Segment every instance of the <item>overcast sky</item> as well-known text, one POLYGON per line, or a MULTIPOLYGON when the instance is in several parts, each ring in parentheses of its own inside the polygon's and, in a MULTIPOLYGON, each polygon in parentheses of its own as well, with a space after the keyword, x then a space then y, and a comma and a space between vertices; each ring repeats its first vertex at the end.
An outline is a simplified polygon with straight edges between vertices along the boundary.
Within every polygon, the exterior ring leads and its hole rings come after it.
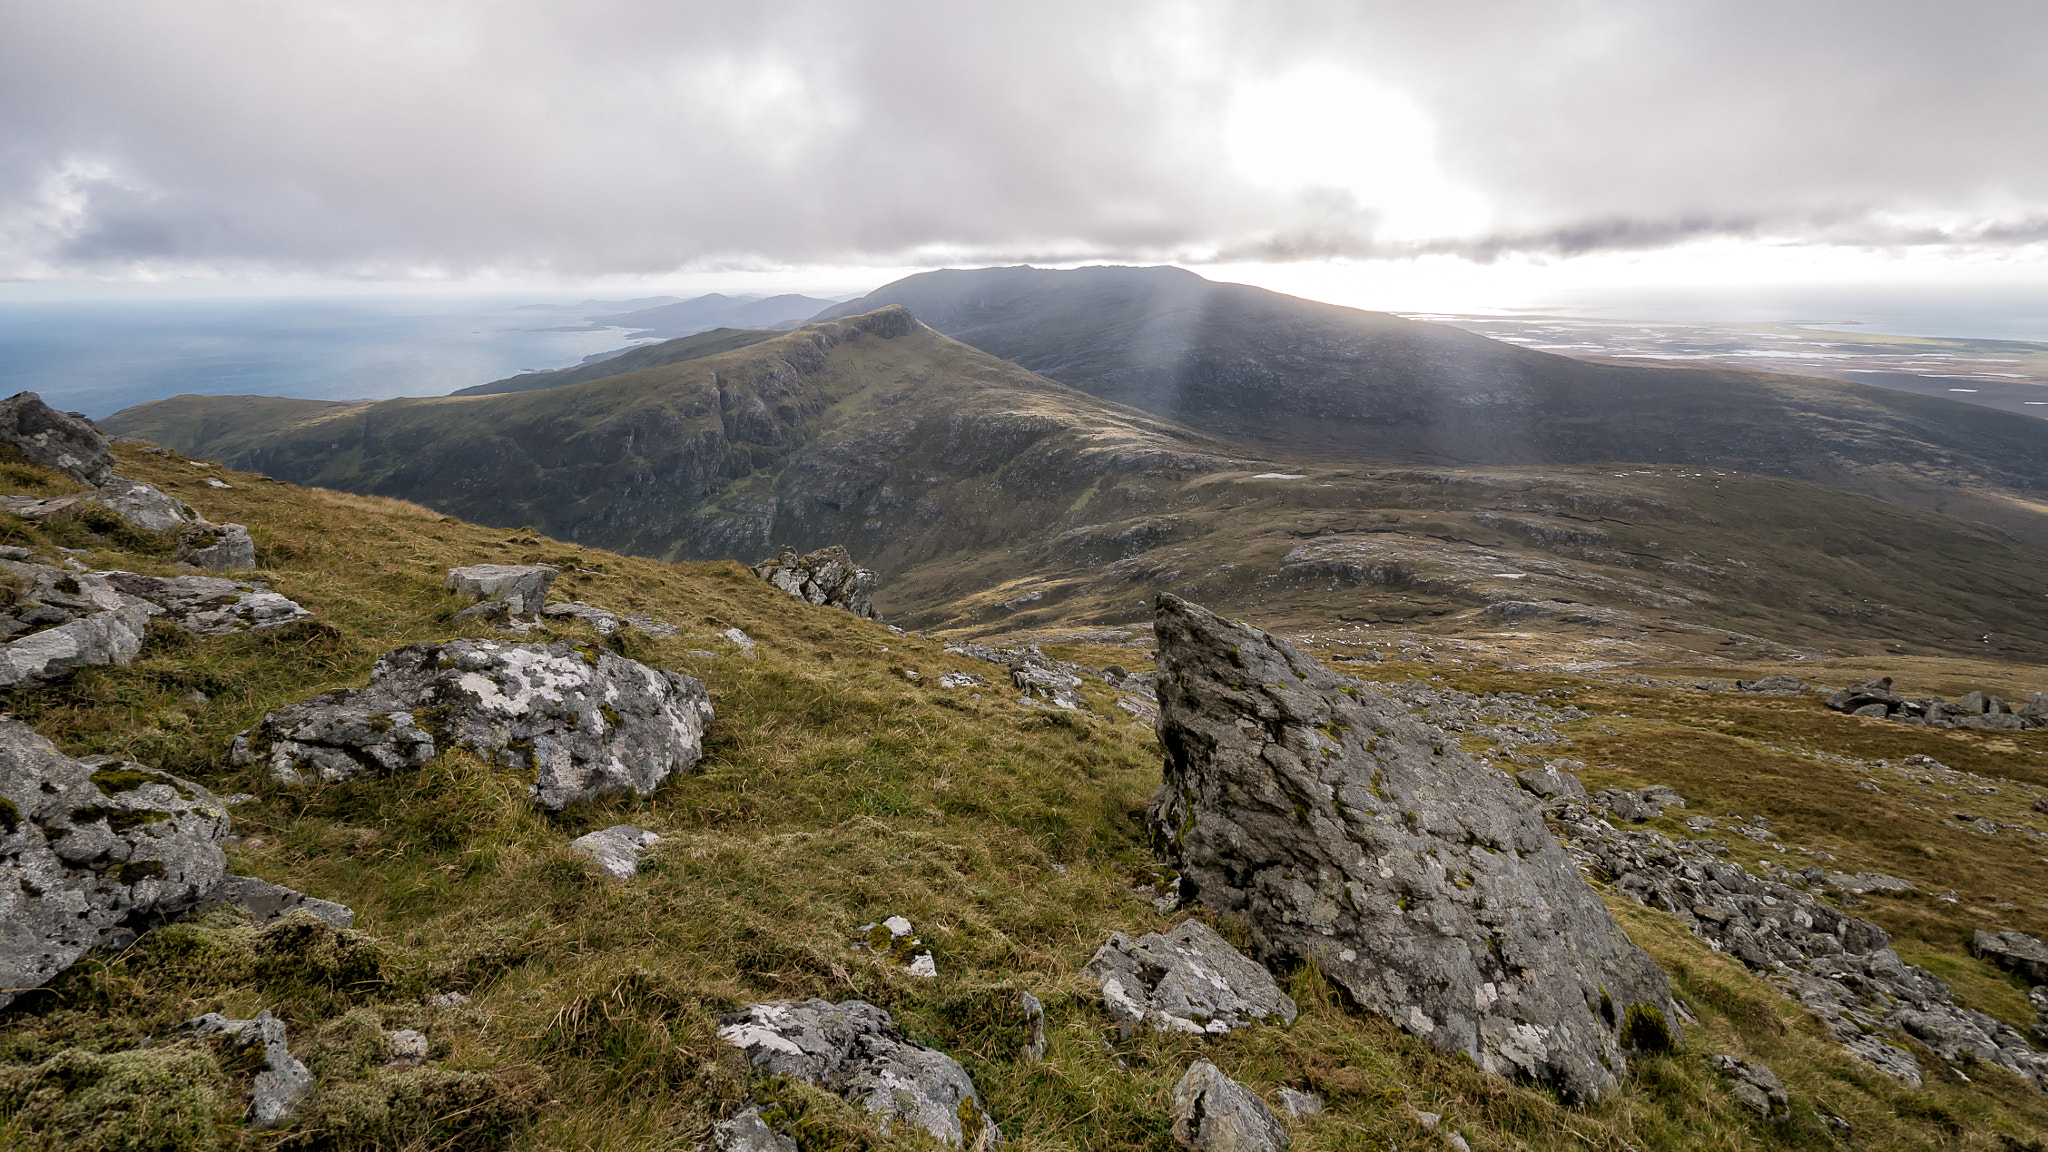
POLYGON ((1448 276, 1632 268, 1651 278, 1781 276, 1785 268, 2033 275, 2048 248, 2048 5, 2036 0, 1483 0, 1214 3, 866 3, 520 2, 0 0, 0 280, 656 281, 683 273, 890 275, 907 268, 1026 261, 1176 261, 1200 268, 1435 268, 1448 276))

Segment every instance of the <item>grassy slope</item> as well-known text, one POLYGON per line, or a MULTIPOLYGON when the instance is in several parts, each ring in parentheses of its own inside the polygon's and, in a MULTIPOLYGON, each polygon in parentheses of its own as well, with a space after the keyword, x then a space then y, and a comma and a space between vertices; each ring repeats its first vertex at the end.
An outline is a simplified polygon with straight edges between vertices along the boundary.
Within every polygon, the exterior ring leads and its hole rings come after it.
MULTIPOLYGON (((65 687, 10 692, 5 706, 75 754, 115 752, 258 798, 235 809, 234 868, 353 904, 363 936, 253 934, 223 914, 148 935, 128 952, 84 966, 6 1012, 0 1038, 0 1099, 33 1107, 0 1120, 0 1142, 19 1146, 690 1147, 746 1089, 739 1061, 713 1037, 717 1013, 754 998, 858 995, 889 1008, 909 1032, 962 1058, 1017 1149, 1163 1148, 1172 1084, 1198 1055, 1265 1091, 1284 1083, 1325 1092, 1332 1109, 1296 1128, 1296 1149, 1446 1146, 1411 1110, 1436 1111, 1483 1149, 1837 1147, 1810 1111, 1817 1105, 1851 1121, 1857 1148, 2006 1148, 2048 1129, 2048 1102, 1993 1070, 1970 1068, 1967 1082, 1929 1059, 1930 1086, 1909 1091, 1847 1060, 1799 1010, 1658 913, 1618 904, 1625 925, 1670 971, 1702 1019, 1687 1054, 1636 1060, 1624 1092, 1592 1109, 1565 1109, 1538 1089, 1494 1080, 1340 1004, 1312 970, 1290 977, 1303 1019, 1210 1042, 1146 1034, 1121 1042, 1078 969, 1110 930, 1143 931, 1168 923, 1129 890, 1148 875, 1136 818, 1159 776, 1151 735, 1127 725, 1017 708, 1006 693, 938 690, 934 672, 992 670, 837 612, 803 606, 725 563, 669 565, 449 520, 418 507, 227 475, 228 491, 203 487, 205 470, 120 449, 122 469, 254 530, 267 580, 320 613, 320 627, 203 641, 159 637, 131 668, 87 671, 65 687), (624 644, 631 655, 704 678, 719 709, 703 770, 640 800, 613 799, 547 818, 528 808, 519 779, 452 752, 416 774, 291 794, 223 760, 229 736, 276 705, 356 683, 390 646, 451 634, 443 568, 483 561, 554 563, 565 569, 557 594, 674 621, 695 636, 624 644), (240 1130, 235 1092, 248 1076, 187 1044, 137 1045, 208 1009, 241 1014, 276 1009, 322 1080, 301 1124, 272 1139, 240 1130), (1750 1121, 1702 1064, 1715 1050, 1768 1060, 1793 1086, 1797 1118, 1777 1129, 1750 1121), (624 820, 664 835, 639 881, 609 884, 563 847, 572 836, 624 820), (915 982, 846 947, 854 928, 892 913, 910 916, 936 953, 940 978, 915 982), (428 1069, 381 1069, 375 1029, 424 1026, 436 1048, 428 1069), (1020 1060, 1014 992, 1046 1001, 1051 1053, 1042 1065, 1020 1060), (764 655, 748 662, 708 635, 735 625, 759 639, 764 655), (422 997, 448 989, 474 997, 464 1009, 428 1008, 422 997)), ((1616 737, 1576 733, 1589 758, 1711 796, 1710 784, 1653 757, 1682 728, 1716 744, 1700 771, 1739 775, 1758 737, 1714 724, 1690 694, 1501 675, 1500 685, 1576 687, 1581 703, 1627 707, 1616 737)), ((1777 743, 1845 752, 1934 740, 1958 767, 2007 764, 2009 734, 1882 732, 1794 704, 1714 701, 1777 743)), ((901 1147, 834 1102, 802 1097, 814 1147, 901 1147)), ((1870 794, 1842 788, 1829 801, 1867 818, 1826 829, 1845 857, 1886 846, 1858 838, 1884 811, 1870 794)), ((1958 952, 1947 926, 1911 938, 2003 1007, 1996 977, 1958 952)), ((161 554, 101 551, 94 563, 161 571, 161 554)), ((1746 806, 1778 816, 1791 791, 1765 787, 1746 806)), ((2010 865, 2004 838, 1973 849, 2010 865)))

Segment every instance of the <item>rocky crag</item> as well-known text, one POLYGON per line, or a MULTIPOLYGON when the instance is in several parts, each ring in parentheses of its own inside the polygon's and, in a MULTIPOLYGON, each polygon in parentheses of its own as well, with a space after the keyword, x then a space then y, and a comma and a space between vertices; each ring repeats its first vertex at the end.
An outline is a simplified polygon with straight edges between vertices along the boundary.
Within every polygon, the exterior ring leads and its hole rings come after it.
POLYGON ((751 566, 754 574, 779 589, 813 605, 841 609, 861 618, 878 619, 872 600, 878 578, 874 572, 856 565, 844 546, 833 545, 799 556, 795 547, 783 546, 776 558, 761 561, 751 566))
POLYGON ((1571 1096, 1591 1100, 1615 1089, 1632 1049, 1667 1049, 1682 1043, 1668 978, 1620 929, 1526 797, 1503 774, 1464 755, 1448 735, 1421 722, 1375 686, 1334 674, 1279 639, 1167 595, 1157 602, 1159 735, 1167 763, 1148 817, 1161 856, 1179 870, 1183 896, 1246 918, 1265 961, 1311 960, 1358 1003, 1446 1050, 1468 1054, 1483 1070, 1553 1082, 1571 1096))

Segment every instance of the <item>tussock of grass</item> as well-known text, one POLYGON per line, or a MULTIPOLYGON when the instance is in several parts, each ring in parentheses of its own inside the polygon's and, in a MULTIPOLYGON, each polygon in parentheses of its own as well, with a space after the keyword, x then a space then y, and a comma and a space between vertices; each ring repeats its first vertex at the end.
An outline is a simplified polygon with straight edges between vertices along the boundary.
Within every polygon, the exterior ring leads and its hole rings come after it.
MULTIPOLYGON (((732 564, 665 565, 231 475, 232 491, 181 489, 209 518, 250 524, 274 586, 320 614, 315 625, 208 640, 159 633, 132 667, 87 671, 65 686, 8 693, 4 706, 74 753, 114 752, 256 800, 236 808, 232 868, 354 906, 358 930, 343 934, 299 916, 261 929, 220 911, 144 935, 131 950, 84 964, 0 1017, 0 1146, 134 1146, 146 1130, 157 1147, 694 1148, 715 1120, 750 1095, 784 1111, 812 1148, 912 1148, 910 1134, 881 1135, 859 1110, 804 1086, 751 1084, 743 1060, 714 1035, 719 1015, 753 999, 861 997, 890 1010, 906 1033, 960 1058, 1018 1150, 1166 1148, 1172 1086, 1199 1055, 1268 1095, 1281 1084, 1323 1092, 1330 1110, 1294 1126, 1298 1150, 1447 1147, 1415 1114, 1437 1111, 1477 1149, 1839 1147, 1814 1110, 1847 1118, 1857 1147, 1990 1149, 2048 1128, 2048 1105, 1992 1069, 1934 1070, 1926 1090, 1907 1090, 1850 1061, 1795 1005, 1659 913, 1616 902, 1624 926, 1669 969, 1695 1015, 1686 1052, 1635 1059, 1623 1091, 1592 1108, 1566 1108, 1540 1087, 1497 1080, 1349 1007, 1312 967, 1285 974, 1303 1015, 1292 1028, 1255 1027, 1212 1041, 1144 1032, 1121 1038, 1080 969, 1107 935, 1169 926, 1133 888, 1152 880, 1141 815, 1159 776, 1156 742, 1117 711, 1102 720, 1019 706, 991 667, 945 655, 937 645, 783 596, 732 564), (527 804, 519 774, 453 751, 416 773, 290 792, 224 759, 229 738, 270 709, 328 688, 361 685, 376 656, 402 643, 489 631, 455 624, 440 575, 456 563, 539 561, 562 568, 556 594, 679 624, 674 641, 622 634, 626 654, 703 678, 718 710, 701 769, 643 798, 613 798, 549 816, 527 804), (212 1009, 243 1018, 267 1008, 281 1017, 320 1084, 295 1126, 264 1136, 237 1123, 250 1069, 225 1050, 170 1039, 182 1020, 212 1009), (1700 1059, 1712 1050, 1770 1062, 1794 1089, 1794 1120, 1772 1127, 1750 1117, 1700 1059), (637 881, 612 883, 565 847, 574 836, 622 821, 660 833, 637 881), (862 924, 907 915, 935 954, 939 978, 923 982, 850 945, 862 924), (417 1069, 385 1067, 377 1044, 399 1026, 427 1031, 433 1057, 417 1069), (1020 990, 1045 1002, 1048 1058, 1024 1062, 1020 990), (738 625, 762 645, 748 660, 715 634, 738 625), (982 689, 936 688, 949 669, 989 675, 982 689), (470 1002, 431 1008, 427 997, 454 990, 470 1002)), ((1672 718, 1607 750, 1615 775, 1663 768, 1646 758, 1672 718)), ((196 470, 122 450, 124 471, 166 485, 196 470)), ((160 558, 105 552, 97 562, 161 572, 160 558)), ((597 643, 580 623, 550 633, 597 643)), ((1245 926, 1209 917, 1240 944, 1245 926)))

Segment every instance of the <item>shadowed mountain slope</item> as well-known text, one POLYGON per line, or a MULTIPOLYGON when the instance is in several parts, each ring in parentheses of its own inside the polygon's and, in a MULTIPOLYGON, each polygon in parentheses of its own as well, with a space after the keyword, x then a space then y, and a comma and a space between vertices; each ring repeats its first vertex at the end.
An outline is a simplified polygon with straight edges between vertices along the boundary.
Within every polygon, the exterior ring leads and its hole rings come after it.
POLYGON ((1341 460, 1465 464, 1538 464, 1622 460, 1713 466, 1812 479, 1871 492, 1858 469, 1899 468, 2023 491, 2048 489, 2048 424, 1947 401, 1826 380, 1756 373, 1595 364, 1505 344, 1453 328, 1295 298, 1244 285, 1216 283, 1177 268, 1094 267, 1068 271, 1015 267, 916 274, 820 315, 820 320, 900 303, 936 330, 1082 390, 1211 432, 1341 460))

